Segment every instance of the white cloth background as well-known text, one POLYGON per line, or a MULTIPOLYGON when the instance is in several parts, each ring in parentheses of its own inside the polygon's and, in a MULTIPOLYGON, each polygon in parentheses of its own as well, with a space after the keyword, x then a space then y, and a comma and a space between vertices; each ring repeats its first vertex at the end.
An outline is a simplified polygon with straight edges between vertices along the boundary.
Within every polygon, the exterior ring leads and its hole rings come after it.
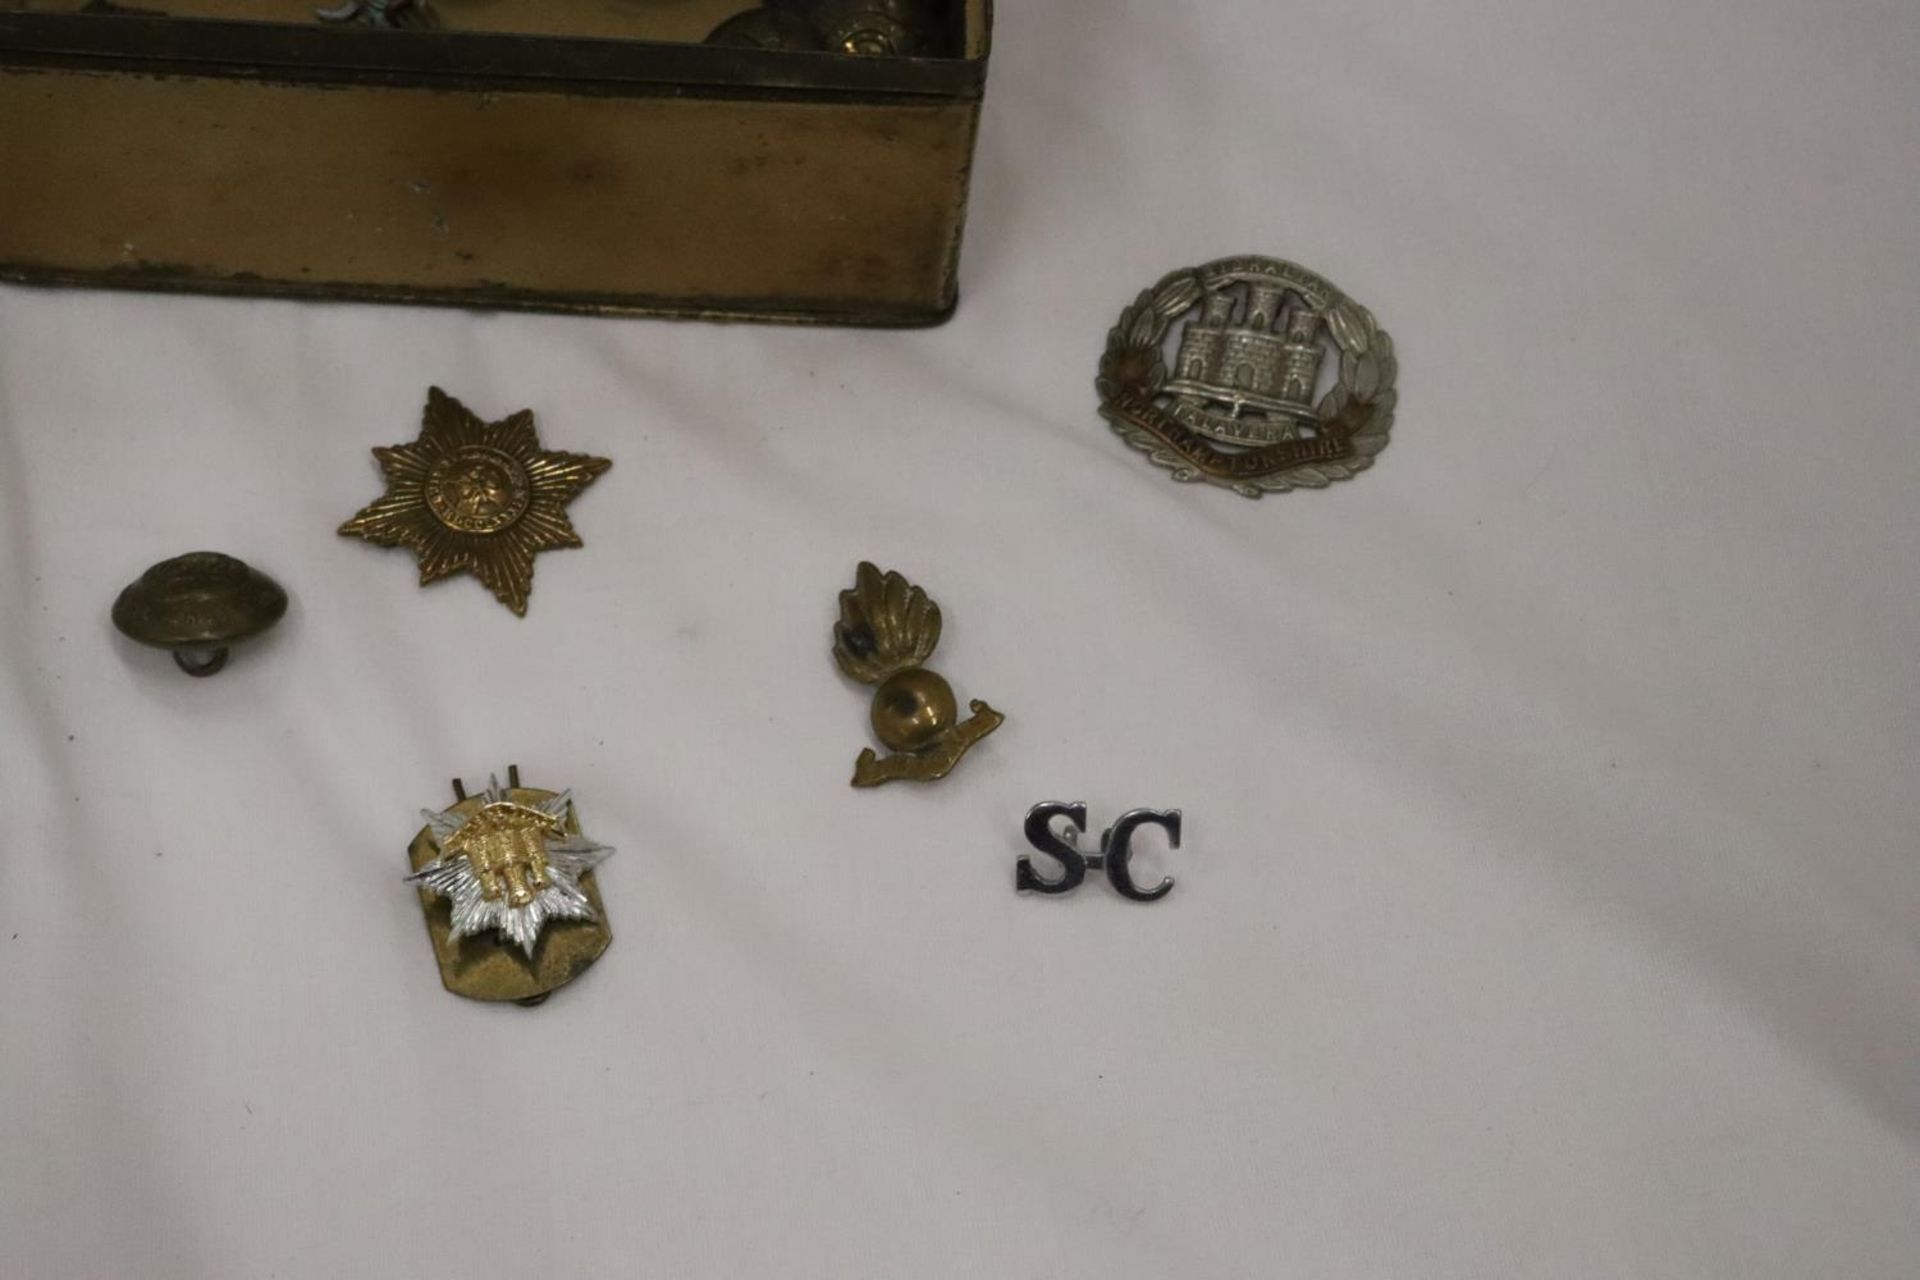
POLYGON ((670 1277, 1912 1277, 1920 1266, 1920 865, 1916 865, 1920 247, 1920 14, 1908 0, 1785 3, 1027 0, 1003 5, 956 320, 929 332, 813 331, 0 288, 1 714, 0 1274, 25 1277, 651 1276, 670 1277), (1375 311, 1403 354, 1395 442, 1356 482, 1257 502, 1170 482, 1098 420, 1091 383, 1108 325, 1165 270, 1249 251, 1317 268, 1375 311), (595 971, 537 1012, 470 1004, 442 992, 402 863, 419 808, 516 760, 531 784, 574 786, 589 830, 621 851, 601 873, 617 941, 595 971), (615 459, 572 509, 588 547, 541 558, 529 618, 516 621, 469 578, 418 590, 411 560, 332 533, 381 487, 367 448, 411 438, 430 382, 493 417, 530 405, 548 443, 615 459), (947 609, 938 667, 1010 720, 938 788, 848 789, 867 704, 827 658, 834 598, 863 556, 909 572, 947 609), (149 561, 197 547, 232 551, 280 577, 295 601, 280 630, 204 683, 113 633, 108 604, 149 561), (1186 809, 1186 848, 1141 858, 1182 882, 1163 905, 1014 896, 1021 815, 1043 798, 1186 809))

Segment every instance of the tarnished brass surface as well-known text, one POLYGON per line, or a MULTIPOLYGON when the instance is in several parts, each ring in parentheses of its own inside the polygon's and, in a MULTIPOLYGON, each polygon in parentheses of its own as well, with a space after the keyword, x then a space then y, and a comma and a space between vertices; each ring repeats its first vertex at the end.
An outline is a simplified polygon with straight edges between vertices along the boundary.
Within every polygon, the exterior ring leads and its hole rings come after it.
POLYGON ((883 573, 869 561, 858 565, 855 587, 840 594, 840 618, 834 629, 834 656, 844 674, 863 683, 876 685, 870 716, 874 733, 894 754, 881 758, 869 747, 857 759, 852 785, 871 788, 895 780, 931 781, 946 777, 973 745, 998 728, 1005 718, 981 700, 970 702, 971 719, 959 721, 955 696, 946 679, 922 666, 937 647, 942 625, 940 609, 923 591, 896 572, 883 573))
POLYGON ((518 616, 526 613, 537 553, 583 545, 565 511, 574 497, 612 464, 607 459, 541 449, 530 409, 494 423, 486 423, 436 386, 429 391, 421 435, 415 442, 372 450, 388 482, 387 493, 341 526, 338 532, 388 547, 405 546, 417 554, 421 585, 469 571, 518 616))
MULTIPOLYGON (((531 962, 510 945, 491 935, 468 936, 456 942, 451 939, 451 906, 447 900, 423 889, 419 895, 443 985, 452 993, 477 1000, 534 1003, 580 975, 603 954, 613 939, 593 871, 580 877, 580 884, 595 910, 597 921, 558 921, 547 924, 531 962)), ((441 855, 430 829, 422 828, 409 847, 409 866, 416 873, 441 855)), ((558 792, 514 786, 505 789, 506 798, 515 805, 526 809, 554 798, 558 792)), ((478 815, 486 803, 483 796, 471 796, 454 806, 455 813, 478 815)), ((577 814, 570 806, 564 829, 573 835, 582 833, 577 814)))
POLYGON ((273 579, 233 557, 213 552, 193 552, 156 564, 121 592, 111 609, 115 628, 139 643, 172 651, 181 669, 195 676, 212 675, 224 666, 230 646, 260 634, 278 622, 288 607, 288 595, 273 579))
MULTIPOLYGON (((938 323, 951 311, 986 55, 987 6, 975 0, 953 59, 853 58, 691 44, 241 22, 0 12, 0 119, 33 122, 0 134, 0 279, 48 284, 401 301, 478 307, 908 326, 938 323)), ((565 15, 645 31, 686 11, 574 6, 565 15)), ((693 40, 737 5, 722 5, 693 40)))

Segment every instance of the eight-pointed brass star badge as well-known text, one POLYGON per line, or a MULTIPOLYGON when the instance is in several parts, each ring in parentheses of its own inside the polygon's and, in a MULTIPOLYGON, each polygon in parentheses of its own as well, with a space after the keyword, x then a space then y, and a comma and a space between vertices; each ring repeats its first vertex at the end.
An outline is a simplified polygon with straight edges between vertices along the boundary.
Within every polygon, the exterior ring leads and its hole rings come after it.
POLYGON ((405 546, 417 553, 421 585, 469 570, 517 615, 525 615, 537 552, 583 545, 564 509, 582 489, 611 465, 607 459, 541 449, 530 410, 523 410, 495 423, 485 423, 457 400, 435 387, 429 390, 421 435, 412 443, 372 449, 387 479, 387 493, 340 527, 341 535, 360 537, 383 547, 405 546))

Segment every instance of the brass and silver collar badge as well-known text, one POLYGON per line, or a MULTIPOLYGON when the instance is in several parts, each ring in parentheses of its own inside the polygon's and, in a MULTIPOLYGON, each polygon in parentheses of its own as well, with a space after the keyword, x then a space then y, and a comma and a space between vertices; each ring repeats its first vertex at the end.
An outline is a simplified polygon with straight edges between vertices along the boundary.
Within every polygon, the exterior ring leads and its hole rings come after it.
POLYGON ((1254 498, 1296 488, 1321 488, 1364 471, 1387 445, 1396 402, 1394 345, 1369 312, 1314 272, 1285 261, 1241 256, 1170 274, 1126 309, 1110 335, 1097 382, 1104 416, 1120 436, 1183 481, 1206 481, 1254 498))
POLYGON ((538 552, 584 545, 567 516, 567 504, 612 464, 604 458, 541 449, 531 410, 522 410, 498 422, 486 423, 438 387, 430 388, 420 436, 413 442, 372 450, 387 480, 387 492, 339 528, 340 533, 387 547, 406 546, 418 556, 421 586, 463 572, 471 572, 514 614, 525 615, 538 552))
POLYGON ((447 810, 422 810, 426 824, 409 848, 410 882, 418 886, 444 985, 454 993, 478 999, 535 1002, 584 971, 612 942, 592 870, 616 851, 583 836, 570 793, 521 787, 517 766, 509 768, 506 789, 492 777, 484 794, 470 798, 457 780, 454 785, 457 802, 447 810))
POLYGON ((922 665, 933 653, 942 631, 940 608, 923 591, 896 572, 883 573, 871 562, 858 565, 855 587, 840 594, 840 619, 834 628, 834 656, 843 674, 875 687, 870 719, 875 736, 894 753, 882 759, 869 747, 858 758, 851 785, 872 788, 896 780, 931 781, 946 777, 971 747, 999 727, 1005 718, 982 700, 970 702, 971 718, 960 722, 955 694, 946 680, 922 665))

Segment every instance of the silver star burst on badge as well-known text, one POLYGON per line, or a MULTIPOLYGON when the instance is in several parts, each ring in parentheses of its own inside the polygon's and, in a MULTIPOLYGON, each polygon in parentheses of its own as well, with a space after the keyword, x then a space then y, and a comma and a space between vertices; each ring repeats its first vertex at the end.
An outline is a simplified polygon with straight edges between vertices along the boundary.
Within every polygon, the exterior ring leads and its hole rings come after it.
POLYGON ((572 801, 570 790, 531 806, 515 802, 492 777, 477 810, 422 811, 440 855, 406 879, 451 902, 451 941, 493 930, 531 956, 548 921, 597 921, 598 917, 578 879, 616 851, 567 830, 566 823, 572 801))

